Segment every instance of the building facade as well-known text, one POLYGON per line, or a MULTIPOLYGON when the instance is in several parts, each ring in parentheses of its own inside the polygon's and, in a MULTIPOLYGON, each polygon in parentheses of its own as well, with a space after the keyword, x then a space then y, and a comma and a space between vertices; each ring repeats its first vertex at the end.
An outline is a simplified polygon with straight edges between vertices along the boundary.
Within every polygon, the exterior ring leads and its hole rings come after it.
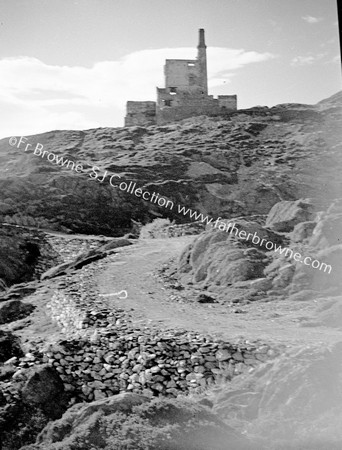
POLYGON ((217 99, 208 94, 207 67, 207 60, 204 29, 199 29, 199 37, 197 58, 193 60, 167 59, 164 66, 165 88, 157 88, 157 101, 128 101, 126 108, 125 126, 163 124, 199 115, 218 115, 225 112, 233 111, 237 109, 237 95, 219 95, 217 99))

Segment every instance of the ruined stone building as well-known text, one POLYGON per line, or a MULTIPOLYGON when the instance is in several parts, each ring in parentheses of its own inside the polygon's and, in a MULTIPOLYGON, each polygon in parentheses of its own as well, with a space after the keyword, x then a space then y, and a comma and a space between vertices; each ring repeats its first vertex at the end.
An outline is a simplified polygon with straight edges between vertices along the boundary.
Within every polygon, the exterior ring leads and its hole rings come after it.
POLYGON ((204 29, 199 29, 199 42, 197 47, 198 51, 196 60, 167 59, 164 66, 165 84, 164 88, 157 88, 157 101, 128 101, 125 122, 125 126, 163 124, 191 117, 201 115, 215 115, 237 109, 237 95, 219 95, 217 99, 208 94, 207 69, 207 61, 204 29))

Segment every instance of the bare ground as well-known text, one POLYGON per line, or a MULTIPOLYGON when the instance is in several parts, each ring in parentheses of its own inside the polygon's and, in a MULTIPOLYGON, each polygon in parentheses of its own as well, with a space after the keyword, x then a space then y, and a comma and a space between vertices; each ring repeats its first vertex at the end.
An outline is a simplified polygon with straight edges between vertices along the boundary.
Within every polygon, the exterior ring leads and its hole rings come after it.
MULTIPOLYGON (((282 343, 296 344, 323 343, 339 341, 342 337, 342 331, 320 326, 308 326, 310 322, 314 322, 315 312, 321 300, 301 301, 274 300, 270 302, 257 301, 241 307, 231 307, 219 304, 211 304, 187 303, 186 300, 176 301, 175 291, 165 288, 160 279, 154 275, 159 268, 172 257, 178 257, 185 245, 195 238, 187 236, 179 238, 143 240, 138 241, 136 245, 119 249, 115 260, 105 264, 102 271, 98 273, 96 281, 102 294, 109 294, 127 290, 127 299, 120 299, 116 296, 107 297, 109 305, 129 310, 134 322, 162 328, 181 328, 210 334, 230 340, 235 340, 241 337, 253 340, 257 339, 282 343)), ((188 289, 182 292, 182 298, 193 297, 193 289, 188 289)))

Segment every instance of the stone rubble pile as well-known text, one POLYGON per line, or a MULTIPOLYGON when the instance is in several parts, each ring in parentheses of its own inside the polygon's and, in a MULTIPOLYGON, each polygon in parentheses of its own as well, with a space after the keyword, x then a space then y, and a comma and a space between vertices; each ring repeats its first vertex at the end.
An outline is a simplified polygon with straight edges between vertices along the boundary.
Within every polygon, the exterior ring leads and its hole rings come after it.
MULTIPOLYGON (((74 402, 95 400, 123 392, 133 392, 151 396, 164 396, 175 397, 181 393, 199 392, 216 383, 227 380, 247 370, 251 370, 259 364, 277 356, 278 352, 263 344, 245 342, 231 344, 220 341, 212 341, 209 337, 187 332, 171 332, 161 335, 145 330, 132 329, 118 319, 116 330, 94 331, 93 335, 84 339, 65 341, 49 346, 45 352, 28 353, 22 358, 12 358, 8 363, 17 368, 12 377, 13 381, 25 380, 25 369, 46 363, 55 368, 59 373, 66 391, 72 394, 74 402)), ((0 386, 7 400, 18 395, 11 382, 7 383, 0 382, 0 386)))
POLYGON ((46 239, 54 250, 60 255, 63 262, 70 262, 74 261, 77 256, 84 253, 85 254, 91 250, 93 250, 97 248, 101 245, 107 242, 110 238, 97 239, 81 238, 69 238, 66 243, 66 239, 61 239, 60 237, 47 234, 46 239))
POLYGON ((121 392, 128 391, 153 396, 173 396, 191 391, 200 391, 219 381, 228 380, 234 376, 254 367, 276 354, 266 345, 255 346, 246 344, 232 345, 222 342, 212 342, 202 336, 187 334, 169 337, 147 336, 132 330, 128 330, 126 335, 95 336, 93 342, 85 341, 77 343, 73 342, 57 350, 51 347, 42 360, 56 367, 65 385, 65 389, 74 393, 78 399, 89 401, 95 400, 121 392))
POLYGON ((158 235, 155 237, 162 237, 166 238, 177 237, 188 235, 195 235, 199 234, 205 230, 205 225, 200 222, 191 223, 171 225, 162 229, 158 231, 158 235))

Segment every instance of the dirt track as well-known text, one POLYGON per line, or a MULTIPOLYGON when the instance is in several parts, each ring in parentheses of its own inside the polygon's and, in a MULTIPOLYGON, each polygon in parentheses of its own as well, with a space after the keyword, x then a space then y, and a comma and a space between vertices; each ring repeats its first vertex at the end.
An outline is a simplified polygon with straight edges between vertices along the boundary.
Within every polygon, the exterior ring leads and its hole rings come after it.
MULTIPOLYGON (((133 246, 120 248, 114 261, 107 261, 94 281, 98 284, 99 291, 104 295, 126 290, 128 295, 127 299, 119 299, 117 295, 108 297, 108 304, 130 311, 134 322, 162 328, 181 328, 223 337, 227 339, 235 340, 240 337, 292 344, 321 343, 335 342, 342 339, 342 332, 322 326, 307 326, 314 314, 320 300, 314 301, 294 301, 278 300, 271 302, 258 301, 239 308, 216 304, 204 304, 181 302, 172 299, 176 291, 165 288, 161 280, 152 274, 172 257, 178 257, 182 250, 194 237, 185 236, 180 238, 143 240, 139 241, 133 246), (236 310, 243 311, 235 314, 236 310)), ((185 297, 194 295, 193 290, 185 290, 181 296, 185 297)))

